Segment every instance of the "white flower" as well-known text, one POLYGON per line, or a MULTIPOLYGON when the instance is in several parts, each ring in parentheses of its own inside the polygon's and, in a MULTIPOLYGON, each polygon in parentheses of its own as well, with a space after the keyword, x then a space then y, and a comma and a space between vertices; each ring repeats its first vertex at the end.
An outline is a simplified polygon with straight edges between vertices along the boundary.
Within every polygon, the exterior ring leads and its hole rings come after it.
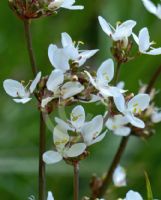
POLYGON ((123 200, 143 200, 143 199, 139 193, 131 190, 126 194, 126 198, 123 200))
POLYGON ((120 81, 116 86, 117 88, 124 89, 125 85, 125 82, 124 81, 120 81))
POLYGON ((47 200, 54 200, 54 198, 51 191, 49 191, 48 194, 47 200))
POLYGON ((119 187, 126 186, 126 173, 124 168, 120 166, 116 166, 118 167, 116 168, 113 174, 113 181, 115 186, 119 187))
POLYGON ((90 121, 89 122, 85 122, 85 112, 83 107, 81 106, 76 106, 72 111, 70 116, 70 120, 67 121, 69 122, 66 122, 58 118, 55 119, 58 124, 60 127, 64 127, 65 129, 74 131, 81 134, 83 138, 84 143, 88 146, 89 146, 100 141, 105 137, 106 133, 107 132, 105 132, 100 135, 101 132, 103 127, 103 117, 100 115, 99 115, 95 117, 90 121))
POLYGON ((52 10, 56 10, 60 8, 63 8, 71 10, 80 10, 84 9, 84 6, 77 6, 73 5, 75 2, 75 0, 54 0, 48 5, 48 9, 52 10))
POLYGON ((153 123, 157 123, 161 122, 161 110, 160 112, 158 108, 154 108, 154 110, 151 116, 151 119, 153 123))
POLYGON ((72 40, 72 38, 66 33, 62 33, 61 38, 61 40, 63 48, 59 48, 55 45, 51 44, 49 47, 48 52, 48 56, 50 61, 53 66, 54 67, 63 71, 64 72, 68 71, 70 68, 69 60, 77 63, 79 67, 83 65, 86 61, 88 59, 98 52, 97 51, 99 50, 79 50, 79 45, 76 46, 72 40))
POLYGON ((132 33, 132 29, 135 27, 136 23, 136 22, 132 20, 128 20, 119 25, 117 25, 116 29, 103 18, 104 17, 99 16, 99 18, 98 16, 99 22, 104 32, 115 41, 125 41, 125 43, 127 43, 126 41, 128 41, 128 37, 130 37, 132 33))
POLYGON ((98 90, 99 90, 100 94, 105 98, 110 97, 114 97, 119 96, 121 92, 125 92, 124 91, 116 87, 110 86, 109 85, 114 76, 114 64, 112 59, 107 59, 109 60, 104 61, 101 65, 97 71, 96 77, 95 79, 91 76, 89 72, 85 71, 89 78, 92 85, 98 90))
POLYGON ((149 105, 150 100, 150 96, 147 94, 139 94, 133 97, 129 102, 125 102, 125 99, 123 95, 122 94, 118 97, 114 98, 114 101, 117 108, 128 120, 133 126, 140 128, 144 128, 145 126, 144 122, 138 118, 133 115, 140 114, 140 112, 145 110, 149 105))
POLYGON ((56 69, 51 72, 51 73, 46 84, 47 89, 53 93, 53 95, 48 97, 43 98, 41 103, 41 107, 43 108, 51 101, 56 98, 63 97, 61 98, 66 99, 76 95, 77 94, 78 94, 84 90, 84 86, 80 83, 77 81, 70 81, 63 84, 64 80, 64 74, 62 70, 56 69))
POLYGON ((31 99, 30 95, 33 93, 36 88, 36 87, 39 82, 41 78, 41 72, 39 72, 36 77, 32 82, 29 88, 23 86, 23 84, 15 80, 9 79, 8 79, 3 82, 3 86, 7 94, 11 96, 16 103, 20 103, 24 104, 30 101, 31 99))
POLYGON ((52 164, 56 163, 60 161, 64 158, 69 158, 76 157, 80 155, 85 151, 86 147, 87 146, 83 143, 79 143, 71 144, 70 146, 71 139, 68 134, 66 129, 58 126, 58 125, 54 128, 53 135, 54 143, 57 151, 53 151, 55 150, 48 151, 43 154, 43 159, 46 164, 52 164))
POLYGON ((112 132, 116 135, 123 136, 128 136, 130 134, 131 130, 129 127, 128 127, 124 125, 128 124, 128 122, 127 118, 119 114, 120 115, 116 115, 112 118, 109 118, 106 123, 106 126, 109 130, 114 131, 112 132))
POLYGON ((156 16, 160 19, 161 19, 161 4, 158 4, 156 7, 155 5, 152 1, 148 0, 142 0, 143 3, 145 7, 148 11, 156 16))
POLYGON ((154 48, 150 45, 154 44, 154 42, 150 42, 150 38, 148 29, 145 27, 141 29, 138 36, 136 36, 133 32, 133 37, 139 48, 139 51, 143 54, 153 55, 157 55, 161 54, 161 47, 159 48, 154 48))

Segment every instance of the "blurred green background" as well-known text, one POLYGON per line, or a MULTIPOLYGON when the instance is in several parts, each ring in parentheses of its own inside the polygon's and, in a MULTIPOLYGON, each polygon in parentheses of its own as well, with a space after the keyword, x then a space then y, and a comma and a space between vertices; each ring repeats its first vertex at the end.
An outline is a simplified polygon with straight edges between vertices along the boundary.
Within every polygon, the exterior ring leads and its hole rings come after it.
MULTIPOLYGON (((32 79, 32 76, 25 44, 23 25, 9 9, 7 1, 1 1, 0 12, 0 90, 1 94, 0 103, 1 106, 0 111, 0 199, 9 200, 18 200, 27 199, 31 194, 37 197, 38 133, 38 112, 35 108, 36 102, 33 101, 25 105, 19 105, 14 103, 5 93, 2 86, 3 79, 10 78, 20 80, 25 80, 32 79)), ((37 64, 44 75, 49 74, 52 69, 47 56, 47 48, 50 43, 59 43, 60 39, 60 33, 65 31, 72 35, 73 40, 80 40, 85 42, 85 47, 90 49, 95 48, 100 48, 100 52, 88 63, 97 68, 102 61, 112 56, 109 50, 111 42, 101 30, 98 23, 97 16, 101 15, 114 25, 118 21, 123 21, 129 19, 133 19, 138 22, 134 32, 138 32, 142 27, 146 26, 150 29, 151 37, 161 46, 161 21, 146 11, 143 6, 140 0, 81 0, 77 2, 85 6, 84 11, 75 11, 61 10, 57 16, 53 16, 34 21, 32 25, 33 41, 36 54, 37 64)), ((124 197, 126 192, 131 188, 140 192, 145 197, 146 192, 144 176, 144 169, 148 172, 155 198, 161 198, 161 123, 156 126, 156 134, 146 142, 137 138, 131 138, 121 163, 127 170, 128 182, 128 186, 120 189, 111 187, 111 200, 115 200, 119 197, 124 197)), ((81 196, 90 194, 89 186, 89 182, 92 173, 96 173, 100 175, 107 169, 119 144, 120 138, 112 135, 108 134, 104 141, 90 148, 91 154, 86 160, 81 163, 80 184, 81 196)), ((150 78, 152 74, 161 62, 161 56, 148 56, 144 55, 123 66, 121 74, 121 80, 125 80, 127 88, 131 91, 137 92, 139 79, 146 83, 150 78)), ((72 168, 62 162, 51 166, 47 166, 47 189, 53 191, 56 200, 72 199, 72 168)), ((47 148, 50 149, 52 144, 52 134, 48 130, 47 137, 47 148)), ((158 94, 156 99, 157 105, 161 107, 161 94, 158 94)), ((155 86, 160 90, 161 82, 161 77, 155 86)), ((96 106, 95 113, 101 113, 99 106, 96 106)), ((90 114, 93 114, 93 108, 86 108, 90 114)))

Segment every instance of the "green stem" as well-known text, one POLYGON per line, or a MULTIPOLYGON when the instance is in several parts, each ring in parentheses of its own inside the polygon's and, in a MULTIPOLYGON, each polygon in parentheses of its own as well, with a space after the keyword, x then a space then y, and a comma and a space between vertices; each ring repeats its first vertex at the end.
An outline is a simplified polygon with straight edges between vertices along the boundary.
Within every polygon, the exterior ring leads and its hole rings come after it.
POLYGON ((73 163, 74 173, 73 187, 74 193, 74 200, 79 200, 79 162, 75 162, 73 163))
POLYGON ((30 21, 28 20, 24 20, 24 27, 26 40, 27 48, 29 56, 31 66, 32 70, 34 76, 36 76, 36 75, 38 71, 36 65, 36 63, 33 49, 32 40, 30 26, 30 21))

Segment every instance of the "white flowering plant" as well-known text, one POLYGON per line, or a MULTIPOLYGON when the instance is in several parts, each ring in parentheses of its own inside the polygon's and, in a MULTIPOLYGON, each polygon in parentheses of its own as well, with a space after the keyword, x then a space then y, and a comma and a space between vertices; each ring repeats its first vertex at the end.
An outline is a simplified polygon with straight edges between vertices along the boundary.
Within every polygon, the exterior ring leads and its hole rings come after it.
MULTIPOLYGON (((83 197, 83 199, 108 199, 108 193, 106 194, 112 181, 115 187, 126 187, 128 184, 126 170, 120 165, 122 156, 129 141, 132 136, 140 138, 147 139, 155 133, 155 124, 161 122, 161 109, 155 104, 155 97, 157 93, 154 85, 161 72, 160 67, 149 82, 140 86, 136 94, 129 90, 124 81, 120 80, 120 72, 124 64, 136 59, 136 55, 141 57, 144 54, 151 56, 161 55, 161 47, 153 48, 154 43, 150 39, 148 28, 145 27, 140 30, 138 36, 135 32, 135 28, 138 23, 132 19, 117 23, 115 28, 103 16, 98 16, 98 25, 112 42, 111 51, 113 58, 106 55, 106 60, 95 70, 91 67, 87 67, 88 60, 93 58, 99 51, 98 46, 95 49, 81 50, 80 46, 82 42, 75 42, 69 34, 65 32, 61 33, 61 47, 55 44, 50 44, 48 48, 48 57, 51 64, 50 74, 44 75, 36 65, 32 44, 32 40, 30 32, 30 21, 37 18, 54 14, 59 14, 59 10, 63 9, 74 10, 83 10, 84 6, 76 4, 75 0, 28 0, 24 1, 16 0, 9 0, 9 4, 12 9, 24 23, 27 45, 32 71, 35 79, 26 83, 10 79, 4 80, 3 85, 5 92, 13 99, 14 103, 27 104, 34 96, 37 101, 37 107, 40 113, 39 180, 39 192, 36 199, 43 200, 54 200, 52 192, 47 192, 46 184, 45 167, 46 164, 54 164, 63 161, 74 168, 74 183, 73 196, 74 200, 80 199, 79 190, 79 165, 81 161, 92 155, 89 147, 102 141, 109 134, 113 134, 117 137, 121 137, 121 143, 109 169, 103 177, 94 177, 91 182, 91 198, 83 197), (70 117, 62 118, 58 116, 51 120, 54 125, 50 130, 53 136, 45 134, 45 127, 47 127, 47 117, 51 117, 60 106, 64 109, 70 105, 74 106, 70 112, 70 117), (94 107, 98 103, 104 107, 104 111, 88 119, 88 111, 85 110, 86 105, 94 107), (53 143, 52 148, 51 146, 46 148, 45 137, 50 137, 53 143)), ((148 11, 160 18, 160 4, 157 8, 150 0, 141 0, 148 11)), ((137 192, 130 190, 125 196, 124 200, 141 200, 144 198, 137 192)), ((152 194, 148 200, 153 200, 152 194)), ((28 199, 35 199, 32 196, 28 199)))

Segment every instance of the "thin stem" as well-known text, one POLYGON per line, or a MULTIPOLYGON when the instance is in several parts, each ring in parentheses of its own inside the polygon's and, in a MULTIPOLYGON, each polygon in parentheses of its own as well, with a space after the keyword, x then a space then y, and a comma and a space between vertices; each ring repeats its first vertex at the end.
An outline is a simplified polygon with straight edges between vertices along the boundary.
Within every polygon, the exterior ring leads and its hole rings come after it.
POLYGON ((98 192, 94 198, 98 197, 99 198, 103 197, 109 186, 112 178, 112 176, 114 172, 114 171, 118 165, 124 152, 128 142, 129 138, 129 136, 127 137, 123 137, 120 143, 120 145, 111 164, 111 165, 105 178, 104 179, 102 184, 101 187, 100 187, 98 192))
POLYGON ((45 163, 44 163, 42 158, 43 154, 45 151, 46 145, 45 147, 46 142, 45 137, 46 139, 45 134, 45 126, 46 128, 45 123, 43 118, 43 114, 44 113, 40 112, 40 128, 39 145, 39 200, 44 200, 46 199, 45 195, 46 197, 45 190, 46 185, 45 168, 45 163))
POLYGON ((121 63, 119 62, 118 61, 115 75, 114 81, 114 85, 116 85, 118 82, 120 74, 121 68, 121 63))
POLYGON ((24 27, 26 40, 27 48, 29 56, 31 66, 34 77, 37 73, 37 70, 35 58, 33 50, 32 40, 30 28, 30 21, 28 20, 24 20, 24 27))
POLYGON ((150 93, 156 81, 157 80, 161 73, 161 65, 160 65, 155 72, 149 82, 148 86, 146 90, 146 93, 150 93))
POLYGON ((73 184, 74 196, 74 200, 79 200, 79 162, 75 162, 73 163, 74 171, 74 177, 73 184))

